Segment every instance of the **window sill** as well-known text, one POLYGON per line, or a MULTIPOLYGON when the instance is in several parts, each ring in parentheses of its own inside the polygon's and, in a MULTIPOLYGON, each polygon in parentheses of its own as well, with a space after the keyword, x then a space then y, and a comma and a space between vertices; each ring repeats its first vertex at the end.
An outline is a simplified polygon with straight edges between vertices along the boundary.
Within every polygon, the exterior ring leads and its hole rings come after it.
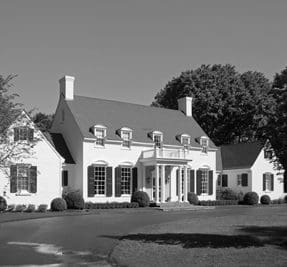
POLYGON ((122 145, 121 149, 124 150, 131 150, 131 147, 123 147, 122 145))
POLYGON ((19 192, 18 192, 14 195, 19 196, 30 196, 33 194, 27 191, 21 191, 19 192))

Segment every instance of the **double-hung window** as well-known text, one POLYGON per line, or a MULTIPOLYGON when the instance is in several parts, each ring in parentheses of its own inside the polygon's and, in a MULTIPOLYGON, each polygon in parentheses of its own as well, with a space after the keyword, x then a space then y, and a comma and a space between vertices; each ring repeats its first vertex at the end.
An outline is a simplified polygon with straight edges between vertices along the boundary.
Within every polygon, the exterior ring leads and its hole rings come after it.
POLYGON ((105 145, 106 129, 105 127, 100 127, 95 126, 94 131, 94 132, 96 139, 96 145, 99 146, 103 146, 105 145))
POLYGON ((264 158, 266 159, 270 159, 268 160, 272 159, 273 155, 273 153, 271 149, 265 149, 264 152, 264 158))
POLYGON ((29 192, 29 165, 20 164, 22 165, 17 165, 17 191, 25 191, 29 192))
POLYGON ((131 167, 121 167, 121 194, 131 194, 131 178, 132 172, 131 167))
POLYGON ((181 144, 185 147, 183 148, 188 149, 190 145, 190 136, 186 134, 182 134, 181 137, 181 144))
POLYGON ((20 127, 15 127, 14 130, 14 141, 33 141, 34 137, 34 130, 31 128, 26 126, 22 126, 20 127))
POLYGON ((209 175, 208 169, 202 169, 201 172, 202 177, 201 178, 201 193, 204 194, 208 194, 208 173, 209 175))
POLYGON ((153 139, 155 146, 156 147, 161 148, 162 146, 162 135, 160 134, 155 134, 153 135, 153 139))
POLYGON ((264 174, 265 176, 265 182, 264 180, 265 184, 265 190, 268 191, 273 191, 273 183, 272 174, 270 173, 266 173, 264 174))
POLYGON ((95 166, 94 168, 94 172, 95 190, 95 195, 105 195, 106 189, 106 166, 95 166))
POLYGON ((130 130, 122 130, 121 133, 121 137, 123 141, 122 146, 128 148, 130 148, 131 144, 132 135, 132 131, 130 130))
POLYGON ((208 150, 209 142, 208 138, 204 136, 205 137, 201 137, 200 142, 200 143, 202 147, 202 153, 203 153, 207 154, 208 150))

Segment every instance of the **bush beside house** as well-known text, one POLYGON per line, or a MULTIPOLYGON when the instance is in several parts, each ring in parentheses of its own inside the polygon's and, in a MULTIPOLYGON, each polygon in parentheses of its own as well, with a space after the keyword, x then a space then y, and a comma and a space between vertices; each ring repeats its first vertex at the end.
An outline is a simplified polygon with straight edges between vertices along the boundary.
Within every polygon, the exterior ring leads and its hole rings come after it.
POLYGON ((54 211, 63 211, 67 209, 67 205, 65 200, 62 198, 56 198, 52 200, 51 205, 51 210, 54 211))
POLYGON ((137 202, 139 205, 139 207, 145 207, 149 206, 150 202, 150 199, 147 193, 142 191, 137 191, 133 193, 131 198, 131 202, 137 202))
POLYGON ((0 196, 0 212, 5 211, 7 208, 7 203, 5 199, 6 198, 4 198, 0 196))
POLYGON ((260 202, 261 204, 265 205, 269 205, 271 202, 271 200, 269 196, 267 195, 263 195, 262 197, 261 195, 260 202))
POLYGON ((188 193, 188 199, 189 203, 194 205, 198 205, 199 202, 198 197, 195 193, 189 192, 188 193))
POLYGON ((243 202, 244 204, 249 205, 254 205, 258 204, 259 198, 258 194, 255 192, 248 192, 244 195, 243 202))
POLYGON ((70 209, 84 209, 85 205, 85 204, 84 200, 82 196, 79 192, 75 191, 73 192, 69 192, 63 196, 67 204, 67 208, 70 209))

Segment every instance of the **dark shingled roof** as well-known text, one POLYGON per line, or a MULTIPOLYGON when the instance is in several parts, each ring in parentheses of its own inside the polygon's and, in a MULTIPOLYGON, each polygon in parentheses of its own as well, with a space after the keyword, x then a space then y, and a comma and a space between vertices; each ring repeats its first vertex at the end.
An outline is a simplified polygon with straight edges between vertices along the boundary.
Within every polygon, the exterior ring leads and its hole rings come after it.
POLYGON ((44 134, 48 140, 54 147, 61 156, 65 159, 65 163, 70 164, 75 164, 75 163, 72 157, 64 139, 61 133, 51 133, 45 132, 44 134))
POLYGON ((225 169, 230 169, 249 168, 253 165, 264 145, 262 143, 258 142, 253 142, 251 143, 243 143, 232 145, 226 145, 221 147, 222 168, 225 169))
MULTIPOLYGON (((115 132, 122 127, 127 127, 133 129, 133 141, 152 143, 151 139, 148 137, 148 133, 157 130, 163 132, 163 143, 171 145, 180 145, 179 141, 176 138, 176 136, 183 133, 188 133, 191 137, 191 145, 196 147, 200 146, 195 139, 201 136, 207 136, 205 133, 194 119, 194 118, 185 116, 181 111, 154 107, 109 100, 79 96, 75 96, 73 101, 66 101, 84 137, 88 137, 92 138, 95 136, 88 130, 93 126, 97 124, 103 125, 107 127, 107 139, 120 140, 119 136, 115 132)), ((215 146, 211 140, 210 143, 210 147, 215 148, 215 146)))

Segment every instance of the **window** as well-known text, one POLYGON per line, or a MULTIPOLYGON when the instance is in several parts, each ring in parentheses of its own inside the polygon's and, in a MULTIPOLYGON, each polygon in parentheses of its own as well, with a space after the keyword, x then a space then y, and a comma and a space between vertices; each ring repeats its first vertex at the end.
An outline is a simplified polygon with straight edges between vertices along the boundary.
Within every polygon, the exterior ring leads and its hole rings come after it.
POLYGON ((221 175, 219 174, 217 178, 217 185, 220 186, 221 184, 221 175))
POLYGON ((121 170, 121 194, 130 194, 131 192, 131 168, 129 167, 122 167, 121 170))
POLYGON ((95 166, 94 169, 95 188, 95 195, 105 195, 106 179, 106 167, 104 166, 95 166))
POLYGON ((201 137, 200 142, 200 143, 202 147, 202 153, 206 153, 205 154, 209 151, 208 150, 209 141, 207 137, 201 137))
POLYGON ((273 183, 272 174, 270 173, 265 173, 265 190, 268 191, 273 191, 273 183))
POLYGON ((248 174, 246 173, 241 173, 243 174, 238 174, 237 177, 237 186, 244 186, 242 187, 248 186, 248 174))
POLYGON ((100 146, 104 146, 105 142, 106 130, 105 128, 95 128, 96 144, 96 145, 100 146))
POLYGON ((228 187, 228 175, 224 174, 222 176, 222 187, 228 187))
POLYGON ((201 180, 201 193, 204 194, 208 194, 208 169, 202 169, 201 172, 202 175, 201 180))
POLYGON ((185 147, 183 148, 188 148, 190 145, 190 136, 185 134, 184 134, 182 135, 181 136, 181 144, 185 147))
POLYGON ((155 146, 156 147, 161 148, 162 146, 162 135, 160 134, 154 134, 153 139, 155 146))
POLYGON ((63 170, 62 173, 62 186, 68 186, 68 171, 67 170, 63 170))
POLYGON ((27 165, 17 165, 17 191, 29 191, 29 166, 27 165))
POLYGON ((130 148, 131 144, 132 134, 132 132, 127 130, 122 130, 121 133, 121 137, 123 140, 122 146, 125 147, 130 148))
POLYGON ((273 155, 273 154, 272 150, 268 149, 265 149, 264 152, 264 158, 267 159, 272 159, 273 155))
POLYGON ((32 128, 26 127, 18 127, 14 128, 14 141, 33 141, 34 135, 34 130, 32 128))

